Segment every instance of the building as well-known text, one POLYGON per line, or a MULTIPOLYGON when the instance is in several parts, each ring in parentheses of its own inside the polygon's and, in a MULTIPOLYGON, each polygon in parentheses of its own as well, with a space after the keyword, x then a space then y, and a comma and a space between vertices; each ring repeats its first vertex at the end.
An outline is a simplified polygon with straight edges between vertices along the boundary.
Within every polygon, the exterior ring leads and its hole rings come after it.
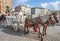
POLYGON ((30 7, 23 5, 19 5, 21 6, 17 6, 15 9, 15 11, 22 11, 24 15, 25 14, 29 15, 27 14, 32 15, 35 17, 39 16, 40 14, 42 16, 47 14, 51 14, 51 11, 49 9, 45 8, 40 8, 34 7, 30 7))
POLYGON ((6 13, 7 7, 8 6, 11 11, 12 9, 12 0, 0 0, 0 14, 6 13))
POLYGON ((51 14, 51 11, 49 9, 46 8, 37 8, 37 7, 35 7, 35 10, 32 10, 33 8, 31 8, 31 12, 34 12, 30 14, 33 14, 34 17, 36 17, 40 15, 40 16, 48 15, 51 14), (34 14, 33 13, 34 13, 34 14))
POLYGON ((20 5, 22 6, 17 6, 15 9, 16 12, 18 12, 22 11, 24 15, 25 14, 28 14, 26 13, 31 14, 31 8, 24 5, 20 5))
POLYGON ((60 23, 60 10, 59 12, 59 25, 60 23))

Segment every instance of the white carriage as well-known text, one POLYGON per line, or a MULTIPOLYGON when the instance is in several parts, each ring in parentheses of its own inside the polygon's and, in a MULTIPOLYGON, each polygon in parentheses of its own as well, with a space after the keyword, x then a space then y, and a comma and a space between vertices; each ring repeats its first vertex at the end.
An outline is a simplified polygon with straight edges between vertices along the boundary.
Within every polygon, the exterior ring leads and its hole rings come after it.
POLYGON ((21 24, 24 28, 25 17, 27 16, 21 15, 16 14, 18 15, 14 16, 6 16, 6 24, 7 26, 11 26, 12 27, 14 31, 18 31, 18 29, 20 29, 21 24), (22 16, 22 17, 21 18, 21 16, 22 16))

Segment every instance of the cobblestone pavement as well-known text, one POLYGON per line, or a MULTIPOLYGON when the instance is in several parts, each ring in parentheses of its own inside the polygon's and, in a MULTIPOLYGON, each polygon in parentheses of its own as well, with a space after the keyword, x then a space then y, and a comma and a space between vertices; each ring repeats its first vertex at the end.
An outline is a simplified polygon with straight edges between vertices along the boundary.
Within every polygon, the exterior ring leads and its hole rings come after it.
MULTIPOLYGON (((41 40, 37 37, 37 33, 36 33, 31 30, 30 29, 30 33, 29 34, 25 36, 23 33, 23 30, 18 31, 20 32, 15 32, 9 28, 7 28, 1 25, 0 28, 0 41, 39 41, 41 40)), ((43 37, 43 41, 60 41, 60 27, 58 26, 54 26, 56 27, 48 27, 47 30, 47 35, 43 37)))

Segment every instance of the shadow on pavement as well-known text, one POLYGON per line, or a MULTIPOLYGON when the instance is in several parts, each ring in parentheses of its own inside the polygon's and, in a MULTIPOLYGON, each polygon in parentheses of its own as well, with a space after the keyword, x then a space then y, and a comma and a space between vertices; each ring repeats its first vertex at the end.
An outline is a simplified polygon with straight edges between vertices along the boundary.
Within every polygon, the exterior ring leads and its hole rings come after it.
POLYGON ((13 35, 22 36, 24 34, 23 30, 21 30, 17 32, 13 31, 13 29, 9 27, 0 26, 0 30, 2 27, 2 30, 1 31, 8 34, 13 35))
POLYGON ((2 28, 2 30, 1 31, 10 35, 21 36, 19 37, 24 37, 32 39, 40 40, 40 37, 39 39, 37 34, 35 37, 33 33, 31 37, 31 33, 30 33, 26 35, 24 35, 24 30, 19 30, 18 32, 14 32, 9 26, 8 28, 3 26, 1 27, 0 28, 2 28), (29 36, 29 34, 30 34, 30 35, 29 36))

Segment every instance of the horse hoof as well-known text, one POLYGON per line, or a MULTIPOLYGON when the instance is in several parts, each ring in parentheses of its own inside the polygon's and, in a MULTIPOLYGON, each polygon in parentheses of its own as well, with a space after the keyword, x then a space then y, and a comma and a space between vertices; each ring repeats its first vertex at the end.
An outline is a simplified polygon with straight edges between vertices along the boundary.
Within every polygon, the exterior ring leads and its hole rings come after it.
POLYGON ((40 38, 42 37, 37 37, 40 38))
POLYGON ((29 30, 28 29, 27 34, 29 34, 29 30))
POLYGON ((23 34, 26 35, 26 33, 23 34))
POLYGON ((47 35, 46 33, 45 35, 47 35))
POLYGON ((26 33, 29 34, 29 32, 26 33))
POLYGON ((43 41, 43 38, 41 36, 41 41, 43 41))
POLYGON ((44 34, 43 35, 44 37, 44 34))
POLYGON ((27 34, 25 30, 24 33, 25 36, 27 34))

